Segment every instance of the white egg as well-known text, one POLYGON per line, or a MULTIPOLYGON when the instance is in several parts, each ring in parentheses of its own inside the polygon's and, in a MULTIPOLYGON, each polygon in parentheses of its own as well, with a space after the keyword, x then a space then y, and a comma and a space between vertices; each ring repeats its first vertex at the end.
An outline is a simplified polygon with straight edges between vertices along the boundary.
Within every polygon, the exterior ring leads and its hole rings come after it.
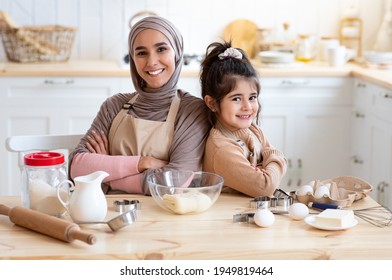
POLYGON ((325 196, 330 196, 330 192, 328 187, 325 185, 318 187, 314 193, 314 197, 317 199, 319 199, 325 196))
POLYGON ((313 187, 315 186, 315 182, 317 181, 314 180, 312 181, 311 181, 306 185, 309 185, 313 187))
POLYGON ((256 211, 253 219, 256 224, 261 227, 268 227, 272 225, 275 221, 275 217, 273 213, 268 209, 260 209, 256 211))
POLYGON ((309 194, 313 194, 313 187, 310 185, 304 185, 300 187, 296 192, 296 194, 301 196, 309 194))
POLYGON ((309 213, 309 209, 305 204, 301 203, 293 203, 289 208, 288 213, 289 217, 295 220, 302 220, 306 217, 307 217, 309 213))

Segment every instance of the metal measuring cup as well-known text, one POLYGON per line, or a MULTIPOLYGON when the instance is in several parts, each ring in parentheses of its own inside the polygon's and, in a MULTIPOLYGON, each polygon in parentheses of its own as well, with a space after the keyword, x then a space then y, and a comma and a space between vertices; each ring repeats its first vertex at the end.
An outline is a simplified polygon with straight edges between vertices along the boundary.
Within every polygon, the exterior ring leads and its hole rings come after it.
POLYGON ((136 208, 134 208, 117 216, 113 218, 108 221, 87 222, 76 222, 74 223, 81 224, 107 224, 113 232, 115 232, 126 226, 127 226, 135 222, 137 217, 136 208))

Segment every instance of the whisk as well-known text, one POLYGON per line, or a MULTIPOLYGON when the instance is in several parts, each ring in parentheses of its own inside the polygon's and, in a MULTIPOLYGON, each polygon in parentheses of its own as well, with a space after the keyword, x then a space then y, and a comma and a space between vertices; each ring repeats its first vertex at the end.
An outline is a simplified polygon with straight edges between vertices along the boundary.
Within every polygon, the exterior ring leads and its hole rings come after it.
POLYGON ((371 224, 380 227, 386 227, 391 225, 392 223, 392 211, 388 208, 384 206, 376 206, 372 207, 362 209, 354 210, 353 209, 354 215, 355 215, 365 221, 366 221, 371 224))
MULTIPOLYGON (((378 227, 386 227, 392 225, 392 211, 388 208, 384 206, 380 205, 361 209, 353 210, 354 215, 371 224, 378 227)), ((341 207, 333 204, 313 203, 309 203, 309 207, 315 208, 320 210, 324 210, 330 208, 341 209, 341 207)))

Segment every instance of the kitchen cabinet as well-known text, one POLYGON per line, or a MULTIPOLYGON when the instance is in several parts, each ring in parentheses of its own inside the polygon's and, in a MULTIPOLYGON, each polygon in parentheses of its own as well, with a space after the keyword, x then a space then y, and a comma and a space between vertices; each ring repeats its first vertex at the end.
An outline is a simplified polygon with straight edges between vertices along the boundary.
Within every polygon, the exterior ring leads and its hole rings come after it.
POLYGON ((261 78, 261 89, 260 99, 262 107, 261 112, 260 125, 267 137, 274 146, 284 152, 289 162, 288 171, 280 187, 288 191, 294 190, 298 187, 313 180, 323 180, 335 177, 347 175, 350 169, 349 161, 350 157, 350 118, 352 103, 351 97, 352 93, 352 78, 337 78, 297 77, 295 78, 261 78))
POLYGON ((102 102, 111 95, 119 91, 120 83, 120 78, 98 78, 62 77, 36 77, 26 78, 9 77, 1 78, 0 91, 0 139, 3 146, 0 150, 0 175, 2 182, 0 189, 0 195, 19 194, 20 184, 20 173, 17 163, 17 154, 6 152, 4 144, 8 136, 15 135, 40 134, 70 134, 83 133, 88 129, 102 102))
POLYGON ((381 204, 392 208, 392 190, 391 192, 392 179, 392 91, 382 87, 357 79, 355 83, 354 92, 354 113, 356 117, 353 120, 353 137, 352 141, 355 145, 352 146, 352 152, 354 159, 352 162, 351 171, 354 176, 360 177, 366 180, 375 188, 370 195, 381 204))
POLYGON ((350 170, 351 174, 364 180, 370 182, 370 140, 370 120, 371 108, 370 110, 371 98, 370 91, 366 90, 369 86, 366 82, 355 79, 353 87, 353 107, 351 117, 351 147, 350 170))
POLYGON ((370 125, 370 130, 371 144, 370 149, 371 153, 370 160, 370 177, 369 181, 375 189, 371 195, 379 203, 392 209, 392 193, 391 189, 392 185, 392 122, 390 122, 371 116, 370 125))
POLYGON ((93 118, 97 112, 102 102, 113 93, 118 91, 119 83, 118 79, 110 78, 68 78, 2 78, 0 87, 1 91, 0 98, 4 123, 2 129, 6 135, 29 134, 50 134, 73 133, 82 133, 88 128, 93 118))
POLYGON ((198 97, 202 98, 201 93, 201 89, 200 80, 196 77, 181 77, 178 83, 178 88, 182 89, 189 92, 191 94, 198 97))

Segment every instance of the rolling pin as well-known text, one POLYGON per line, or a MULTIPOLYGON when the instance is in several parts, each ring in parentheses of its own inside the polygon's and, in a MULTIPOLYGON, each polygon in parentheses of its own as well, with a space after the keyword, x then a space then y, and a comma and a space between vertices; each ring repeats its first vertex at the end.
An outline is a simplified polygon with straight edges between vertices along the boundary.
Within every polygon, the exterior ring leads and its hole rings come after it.
POLYGON ((81 231, 80 227, 76 224, 56 217, 27 208, 19 206, 17 206, 10 208, 0 203, 0 214, 8 216, 11 222, 19 226, 38 232, 63 241, 70 242, 74 240, 80 240, 91 245, 96 242, 96 237, 92 234, 81 231))

